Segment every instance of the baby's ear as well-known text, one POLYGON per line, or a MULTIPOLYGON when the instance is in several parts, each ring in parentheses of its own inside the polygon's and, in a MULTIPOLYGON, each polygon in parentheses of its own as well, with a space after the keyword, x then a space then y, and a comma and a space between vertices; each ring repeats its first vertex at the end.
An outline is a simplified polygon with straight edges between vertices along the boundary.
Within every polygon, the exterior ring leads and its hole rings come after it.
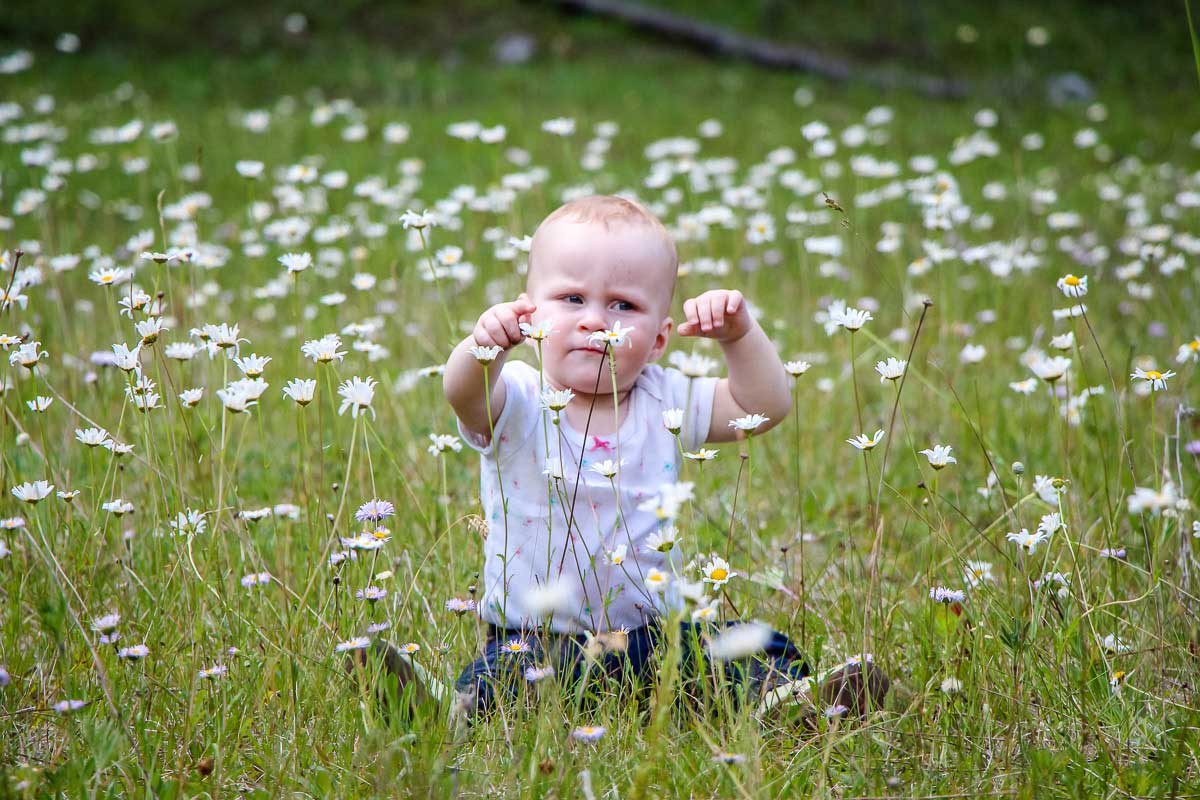
POLYGON ((667 316, 663 320, 657 333, 653 350, 650 355, 650 361, 656 361, 666 349, 669 342, 671 332, 674 326, 674 321, 671 316, 667 316))

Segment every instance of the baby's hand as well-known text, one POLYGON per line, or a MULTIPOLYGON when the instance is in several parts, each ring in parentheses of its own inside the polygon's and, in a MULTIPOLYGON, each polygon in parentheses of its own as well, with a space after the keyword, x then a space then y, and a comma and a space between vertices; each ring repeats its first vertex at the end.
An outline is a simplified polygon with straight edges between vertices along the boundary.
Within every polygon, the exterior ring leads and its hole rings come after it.
POLYGON ((686 319, 678 328, 680 336, 699 336, 723 342, 737 340, 750 331, 754 324, 742 294, 736 290, 710 290, 697 297, 685 301, 683 308, 686 319))
POLYGON ((529 316, 537 309, 533 302, 523 293, 514 301, 497 304, 486 310, 480 317, 473 330, 473 336, 477 345, 485 347, 498 346, 506 351, 523 341, 525 337, 520 331, 520 322, 529 322, 529 316))

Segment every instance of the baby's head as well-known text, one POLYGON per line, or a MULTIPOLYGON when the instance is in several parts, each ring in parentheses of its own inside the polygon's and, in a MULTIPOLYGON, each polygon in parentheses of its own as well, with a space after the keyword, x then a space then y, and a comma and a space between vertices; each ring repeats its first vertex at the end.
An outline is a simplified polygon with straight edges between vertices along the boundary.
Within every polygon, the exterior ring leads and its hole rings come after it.
MULTIPOLYGON (((593 196, 570 202, 551 213, 539 226, 533 237, 526 287, 527 295, 537 307, 532 321, 553 320, 555 331, 542 347, 543 368, 552 382, 581 394, 594 392, 603 346, 589 345, 588 336, 621 323, 621 328, 633 328, 630 343, 616 351, 618 389, 629 389, 645 365, 657 359, 667 347, 673 322, 669 316, 678 266, 674 244, 662 223, 641 205, 615 196, 593 196)), ((601 390, 610 385, 609 378, 602 376, 601 390)))

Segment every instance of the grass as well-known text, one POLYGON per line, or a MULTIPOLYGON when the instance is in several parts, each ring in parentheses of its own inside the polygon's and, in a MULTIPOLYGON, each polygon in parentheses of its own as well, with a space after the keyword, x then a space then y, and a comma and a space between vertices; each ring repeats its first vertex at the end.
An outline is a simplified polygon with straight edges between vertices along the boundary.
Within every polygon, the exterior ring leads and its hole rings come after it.
MULTIPOLYGON (((56 156, 100 155, 100 169, 72 175, 31 214, 13 211, 23 190, 42 185, 47 170, 9 144, 1 154, 6 247, 40 275, 0 317, 0 333, 29 334, 49 355, 32 371, 3 362, 3 517, 25 521, 5 532, 0 652, 12 682, 0 693, 0 766, 11 794, 191 796, 198 794, 361 796, 401 794, 608 795, 1066 796, 1185 795, 1197 789, 1192 504, 1134 516, 1127 504, 1137 486, 1195 501, 1194 420, 1179 409, 1195 399, 1195 363, 1174 364, 1175 350, 1196 335, 1193 207, 1178 195, 1197 190, 1188 140, 1200 120, 1168 90, 1105 94, 1106 120, 1025 100, 950 104, 815 84, 812 107, 793 102, 797 79, 627 44, 620 69, 598 55, 505 68, 396 57, 370 49, 234 58, 187 55, 152 62, 105 50, 78 60, 41 54, 33 71, 2 78, 29 121, 37 94, 55 95, 56 156), (649 142, 694 132, 710 116, 725 127, 700 153, 737 159, 733 185, 754 184, 777 228, 773 243, 747 242, 748 208, 735 208, 736 227, 680 244, 681 259, 726 258, 731 274, 682 276, 675 303, 718 284, 743 289, 784 356, 814 362, 796 384, 797 413, 753 444, 748 487, 735 444, 702 470, 688 465, 698 498, 685 513, 685 556, 718 551, 743 575, 729 589, 738 610, 790 634, 820 670, 868 647, 896 683, 886 706, 861 724, 834 724, 813 735, 788 724, 763 725, 718 703, 672 714, 671 693, 639 705, 608 684, 588 715, 555 691, 477 725, 462 743, 433 702, 387 719, 332 652, 373 620, 390 621, 390 639, 421 644, 418 663, 448 681, 480 650, 479 624, 442 610, 479 581, 478 459, 469 452, 428 455, 428 434, 454 431, 438 382, 416 372, 444 361, 451 345, 444 317, 470 324, 492 299, 516 296, 522 282, 484 234, 527 235, 567 188, 634 189, 653 202, 671 195, 644 186, 649 142), (474 281, 442 294, 419 278, 425 251, 411 249, 397 219, 403 209, 431 207, 464 184, 483 190, 518 170, 497 147, 447 138, 447 124, 469 118, 508 125, 507 146, 522 146, 549 174, 498 215, 463 211, 461 229, 433 228, 431 249, 456 244, 478 271, 474 281), (822 119, 838 134, 883 102, 895 110, 887 142, 862 148, 914 179, 910 156, 935 155, 970 211, 948 231, 926 228, 913 186, 875 206, 866 193, 890 181, 853 175, 845 145, 830 160, 811 156, 800 127, 822 119), (274 178, 248 183, 233 170, 237 159, 261 159, 271 171, 310 158, 321 175, 344 169, 350 182, 304 212, 272 208, 271 220, 303 215, 317 227, 362 216, 387 227, 374 237, 357 228, 333 243, 268 241, 261 256, 244 253, 250 203, 273 200, 274 178), (50 258, 91 248, 137 270, 136 284, 164 298, 170 329, 140 357, 165 406, 143 415, 125 400, 126 373, 88 365, 91 353, 138 340, 110 290, 88 281, 93 258, 57 273, 50 258), (268 389, 250 415, 225 413, 215 393, 238 374, 227 358, 169 361, 162 350, 204 323, 240 323, 243 351, 269 355, 268 389), (1068 425, 1045 382, 1026 398, 1008 386, 1031 375, 1020 354, 1073 331, 1068 393, 1101 386, 1068 425), (386 548, 332 570, 326 559, 362 501, 389 498, 399 507, 386 548), (377 317, 378 361, 352 348, 344 362, 318 367, 300 354, 300 342, 377 317), (997 155, 952 167, 946 158, 984 104, 998 110, 997 155), (190 233, 229 252, 219 268, 155 265, 137 254, 188 241, 190 233), (336 248, 346 263, 307 270, 272 297, 254 295, 279 275, 278 254, 336 248), (88 131, 133 120, 177 122, 177 139, 90 145, 88 131), (877 308, 862 332, 827 335, 812 317, 833 297, 877 308), (352 187, 372 174, 397 187, 410 157, 425 168, 391 208, 354 196, 352 187), (1038 263, 1003 276, 961 254, 987 242, 1007 242, 1038 263), (363 143, 340 138, 347 121, 311 125, 313 107, 346 96, 370 131, 363 143), (337 383, 356 375, 379 380, 370 415, 338 415, 337 383), (991 562, 995 580, 968 592, 958 612, 928 599, 933 587, 963 588, 967 560, 991 562), (1053 319, 1052 310, 1073 304, 1054 285, 1065 273, 1088 274, 1087 318, 1053 319), (1067 525, 1029 555, 1005 539, 1056 511, 1067 525), (593 123, 620 123, 601 171, 579 166, 593 123), (123 459, 76 442, 74 431, 97 423, 135 450, 123 459), (8 489, 41 478, 80 496, 21 504, 8 489), (300 410, 279 391, 293 377, 318 379, 316 400, 300 410), (903 391, 875 379, 875 361, 910 357, 903 391), (1152 365, 1180 373, 1147 397, 1129 373, 1152 365), (234 123, 247 108, 272 109, 270 133, 254 134, 234 123), (917 450, 950 443, 959 462, 935 473, 917 450), (930 242, 958 254, 924 273, 910 268, 930 242), (167 524, 191 508, 204 514, 205 532, 179 536, 167 524), (539 130, 554 115, 577 118, 579 133, 563 141, 539 130), (883 427, 884 442, 865 458, 843 440, 883 427), (118 611, 120 641, 101 645, 92 621, 118 611), (609 730, 594 746, 571 740, 569 729, 594 722, 609 730), (392 120, 412 126, 407 144, 385 145, 379 131, 392 120), (796 163, 772 171, 760 166, 779 147, 795 148, 796 163), (789 168, 820 180, 798 194, 779 178, 789 168), (1079 128, 1094 128, 1109 154, 1072 143, 1079 128), (1063 594, 1031 583, 1051 571, 1069 576, 1063 594), (369 608, 353 595, 370 582, 390 591, 369 608), (1036 474, 1063 479, 1061 495, 1032 491, 1036 474), (813 236, 841 242, 839 258, 809 251, 813 236), (883 222, 897 224, 899 249, 880 253, 883 222), (1052 230, 1049 211, 1077 211, 1077 226, 1052 230), (117 517, 100 506, 119 497, 134 503, 134 513, 117 517), (196 409, 181 409, 176 393, 206 387, 196 409), (119 660, 116 648, 145 642, 145 660, 119 660), (968 342, 987 347, 981 364, 960 360, 968 342), (290 503, 257 523, 236 513, 290 503), (1046 149, 1023 151, 1021 136, 1040 131, 1046 149), (372 292, 350 287, 356 272, 377 276, 372 292), (271 583, 245 589, 241 577, 266 571, 271 583), (742 765, 713 761, 718 749, 746 756, 742 765), (43 414, 25 406, 38 394, 55 400, 43 414), (178 204, 193 191, 212 199, 189 210, 178 204), (1126 242, 1163 245, 1163 253, 1129 251, 1126 242), (788 224, 788 209, 827 213, 788 224), (52 710, 66 698, 87 703, 69 714, 52 710), (1005 200, 984 199, 990 182, 1007 188, 1005 200), (145 172, 124 173, 128 158, 145 158, 145 172), (842 164, 841 175, 822 178, 824 160, 842 164), (934 302, 913 345, 924 297, 934 302), (1125 559, 1100 558, 1101 549, 1122 547, 1125 559), (1163 274, 1178 253, 1185 268, 1163 274), (218 663, 226 675, 198 677, 218 663)), ((680 193, 666 221, 726 199, 672 178, 680 193)))

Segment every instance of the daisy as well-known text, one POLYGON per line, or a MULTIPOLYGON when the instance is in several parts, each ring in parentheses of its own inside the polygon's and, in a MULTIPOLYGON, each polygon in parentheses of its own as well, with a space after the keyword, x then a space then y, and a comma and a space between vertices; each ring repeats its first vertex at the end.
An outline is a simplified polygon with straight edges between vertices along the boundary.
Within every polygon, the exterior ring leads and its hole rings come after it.
POLYGON ((1030 364, 1030 368, 1037 377, 1049 383, 1053 383, 1062 377, 1070 367, 1072 363, 1071 359, 1060 356, 1039 358, 1030 364))
POLYGON ((95 618, 92 623, 92 630, 98 633, 108 633, 114 630, 118 626, 120 619, 120 615, 114 612, 95 618))
POLYGON ((630 337, 635 329, 631 327, 629 328, 623 328, 619 319, 612 328, 594 332, 589 337, 589 342, 599 344, 609 344, 613 349, 627 343, 632 348, 632 341, 630 337))
POLYGON ((404 212, 399 219, 405 229, 413 228, 419 230, 436 225, 436 221, 434 217, 430 212, 426 211, 418 213, 409 209, 404 212))
POLYGON ((504 643, 500 648, 501 652, 508 655, 516 656, 530 653, 532 649, 529 643, 522 639, 517 638, 513 638, 504 643))
POLYGON ((19 365, 31 370, 39 363, 41 359, 48 356, 48 352, 40 349, 40 342, 34 341, 20 345, 17 349, 10 353, 9 358, 10 365, 19 365))
POLYGON ((812 367, 809 362, 801 360, 789 361, 784 363, 785 370, 793 377, 798 377, 806 373, 812 367))
POLYGON ((1152 391, 1166 390, 1167 386, 1167 380, 1177 374, 1173 371, 1160 372, 1156 370, 1144 370, 1140 368, 1136 368, 1130 377, 1134 380, 1141 380, 1145 381, 1149 384, 1152 391))
POLYGON ((188 408, 192 408, 199 404, 203 395, 203 388, 187 389, 180 393, 178 397, 182 405, 188 408))
POLYGON ((395 514, 395 506, 390 502, 385 500, 373 499, 362 504, 355 513, 355 519, 358 521, 372 521, 377 522, 395 514))
POLYGON ((684 411, 679 408, 672 408, 662 411, 662 419, 664 427, 673 435, 678 435, 683 426, 684 420, 684 411))
POLYGON ((560 412, 566 408, 575 396, 571 389, 555 390, 547 387, 542 394, 541 401, 544 408, 552 412, 556 413, 560 412))
POLYGON ((278 258, 279 263, 285 267, 289 273, 296 274, 306 270, 312 265, 313 260, 310 253, 305 252, 303 253, 286 253, 278 258))
POLYGON ((851 307, 831 306, 829 312, 830 323, 843 328, 853 333, 859 330, 869 321, 873 319, 872 312, 851 307))
POLYGON ((427 451, 434 456, 439 456, 448 450, 452 450, 455 452, 461 452, 462 448, 462 443, 459 437, 453 435, 433 434, 428 434, 432 443, 427 447, 427 451))
POLYGON ((164 355, 168 358, 180 361, 188 361, 194 358, 199 349, 196 345, 189 342, 176 342, 166 346, 163 351, 164 355))
POLYGON ((677 532, 674 526, 668 525, 650 534, 647 538, 645 544, 645 550, 652 552, 668 552, 674 548, 678 541, 678 537, 677 532))
POLYGON ((369 586, 364 589, 356 591, 356 598, 364 600, 373 603, 386 597, 388 593, 386 589, 372 586, 369 586))
POLYGON ((703 576, 703 582, 711 584, 715 588, 719 588, 723 586, 733 577, 739 574, 732 571, 729 564, 722 558, 718 556, 713 556, 709 562, 702 567, 703 576))
POLYGON ((420 644, 413 642, 409 642, 403 645, 402 645, 400 649, 402 653, 411 657, 421 650, 420 644))
POLYGON ((353 650, 360 650, 369 647, 371 643, 370 637, 366 636, 360 636, 335 644, 335 653, 341 653, 353 650))
POLYGON ((250 408, 256 404, 256 401, 252 399, 239 387, 232 385, 224 389, 220 389, 216 392, 224 407, 229 413, 248 413, 250 408))
POLYGON ((1035 590, 1053 584, 1057 584, 1059 588, 1055 592, 1060 599, 1066 599, 1069 595, 1069 583, 1067 577, 1061 573, 1057 572, 1045 573, 1041 578, 1034 581, 1033 586, 1035 590))
POLYGON ((29 504, 35 504, 46 498, 55 487, 46 480, 39 480, 34 482, 28 482, 12 487, 11 491, 14 497, 29 504))
POLYGON ((747 622, 731 625, 723 629, 718 635, 707 642, 706 647, 709 657, 716 661, 730 661, 746 658, 764 650, 775 633, 770 626, 760 622, 747 622))
POLYGON ((347 409, 351 409, 352 417, 356 418, 361 411, 368 410, 374 415, 375 411, 371 407, 377 382, 373 378, 369 377, 364 380, 356 375, 340 384, 338 391, 343 400, 338 412, 340 417, 347 409))
POLYGON ((1010 389, 1019 394, 1025 395, 1029 395, 1033 393, 1037 386, 1037 382, 1035 378, 1029 378, 1018 382, 1011 382, 1008 384, 1010 389))
POLYGON ((252 588, 256 586, 268 585, 271 581, 271 576, 269 572, 261 572, 257 573, 251 573, 244 576, 240 581, 241 585, 246 588, 252 588))
POLYGON ((989 562, 968 560, 964 572, 964 581, 970 588, 975 588, 987 582, 994 581, 994 576, 992 572, 993 565, 989 562))
POLYGON ((552 665, 540 666, 529 666, 525 668, 524 673, 525 680, 531 683, 539 682, 554 675, 556 670, 552 665))
POLYGON ((936 470, 940 470, 951 463, 957 463, 955 458, 950 453, 953 446, 941 445, 934 445, 932 449, 923 449, 918 453, 926 455, 930 465, 936 470))
POLYGON ((240 160, 235 163, 235 169, 240 176, 249 179, 257 179, 262 175, 264 167, 263 162, 251 160, 240 160))
POLYGON ((970 364, 980 363, 986 356, 987 352, 986 348, 982 345, 967 343, 960 353, 960 359, 963 363, 970 364))
POLYGON ((610 459, 595 462, 589 466, 594 472, 610 480, 614 479, 618 473, 622 462, 620 463, 610 459))
POLYGON ((471 599, 451 598, 445 601, 445 609, 448 611, 457 615, 461 615, 470 611, 474 611, 477 607, 477 602, 471 599))
POLYGON ((244 358, 238 357, 234 357, 234 362, 247 378, 255 378, 261 376, 266 366, 273 359, 268 356, 261 356, 253 354, 244 358))
POLYGON ((769 418, 761 414, 754 413, 738 418, 729 421, 728 426, 747 432, 752 432, 769 420, 769 418))
POLYGON ((602 726, 581 726, 575 728, 570 735, 573 739, 587 743, 595 743, 605 735, 606 729, 602 726))
POLYGON ((713 460, 718 456, 719 451, 711 449, 701 448, 694 452, 684 452, 684 457, 690 460, 701 461, 713 460))
POLYGON ((120 648, 117 654, 118 658, 126 660, 139 660, 145 658, 149 653, 149 648, 144 644, 139 644, 128 647, 120 648))
POLYGON ((1074 333, 1070 331, 1061 335, 1050 338, 1050 348, 1062 351, 1069 351, 1075 346, 1074 333))
POLYGON ((1007 540, 1012 542, 1029 554, 1033 553, 1039 543, 1045 540, 1045 535, 1039 530, 1031 535, 1026 528, 1022 528, 1018 533, 1010 532, 1006 535, 1007 540))
POLYGON ((961 603, 965 601, 965 591, 940 586, 929 589, 929 597, 936 602, 944 604, 957 603, 961 603))
POLYGON ((282 390, 285 395, 293 400, 298 406, 303 407, 314 401, 317 382, 313 379, 293 379, 282 390))
POLYGON ((530 323, 519 323, 519 329, 522 335, 536 342, 540 342, 546 340, 554 330, 554 324, 552 319, 545 319, 535 325, 530 323))
POLYGON ((109 435, 107 431, 101 428, 96 428, 75 429, 75 436, 78 441, 88 447, 96 447, 101 445, 108 439, 109 435))
POLYGON ((652 568, 645 574, 645 584, 652 592, 659 592, 665 589, 670 582, 670 575, 663 571, 656 568, 652 568))
POLYGON ((884 436, 884 431, 879 428, 871 438, 864 434, 860 434, 850 439, 847 439, 846 442, 857 449, 864 451, 868 451, 876 447, 880 442, 884 436))
POLYGON ((890 356, 886 361, 880 361, 875 365, 875 369, 880 375, 880 382, 883 383, 890 380, 895 381, 903 376, 908 362, 905 360, 900 360, 890 356))
POLYGON ((230 350, 236 355, 239 351, 240 343, 244 342, 249 343, 248 339, 239 336, 239 324, 230 325, 223 323, 219 325, 205 325, 204 330, 209 342, 218 349, 225 350, 230 350))
POLYGON ((1191 341, 1179 347, 1176 359, 1177 363, 1197 362, 1200 361, 1200 337, 1194 337, 1191 341))
POLYGON ((489 346, 480 346, 476 345, 469 348, 469 353, 482 365, 489 365, 494 362, 496 358, 503 349, 497 345, 489 346))
POLYGON ((627 551, 627 547, 625 544, 621 544, 607 552, 607 559, 609 563, 615 566, 618 566, 624 563, 627 551))
POLYGON ((310 358, 316 363, 329 363, 343 360, 346 354, 344 351, 339 350, 342 343, 340 337, 336 334, 329 334, 319 339, 306 341, 301 348, 302 354, 310 358))
POLYGON ((1067 298, 1082 298, 1088 293, 1087 276, 1079 277, 1072 274, 1068 274, 1057 280, 1057 286, 1067 298))
POLYGON ((1125 548, 1104 548, 1099 551, 1099 556, 1102 558, 1121 560, 1125 559, 1127 554, 1125 548))

